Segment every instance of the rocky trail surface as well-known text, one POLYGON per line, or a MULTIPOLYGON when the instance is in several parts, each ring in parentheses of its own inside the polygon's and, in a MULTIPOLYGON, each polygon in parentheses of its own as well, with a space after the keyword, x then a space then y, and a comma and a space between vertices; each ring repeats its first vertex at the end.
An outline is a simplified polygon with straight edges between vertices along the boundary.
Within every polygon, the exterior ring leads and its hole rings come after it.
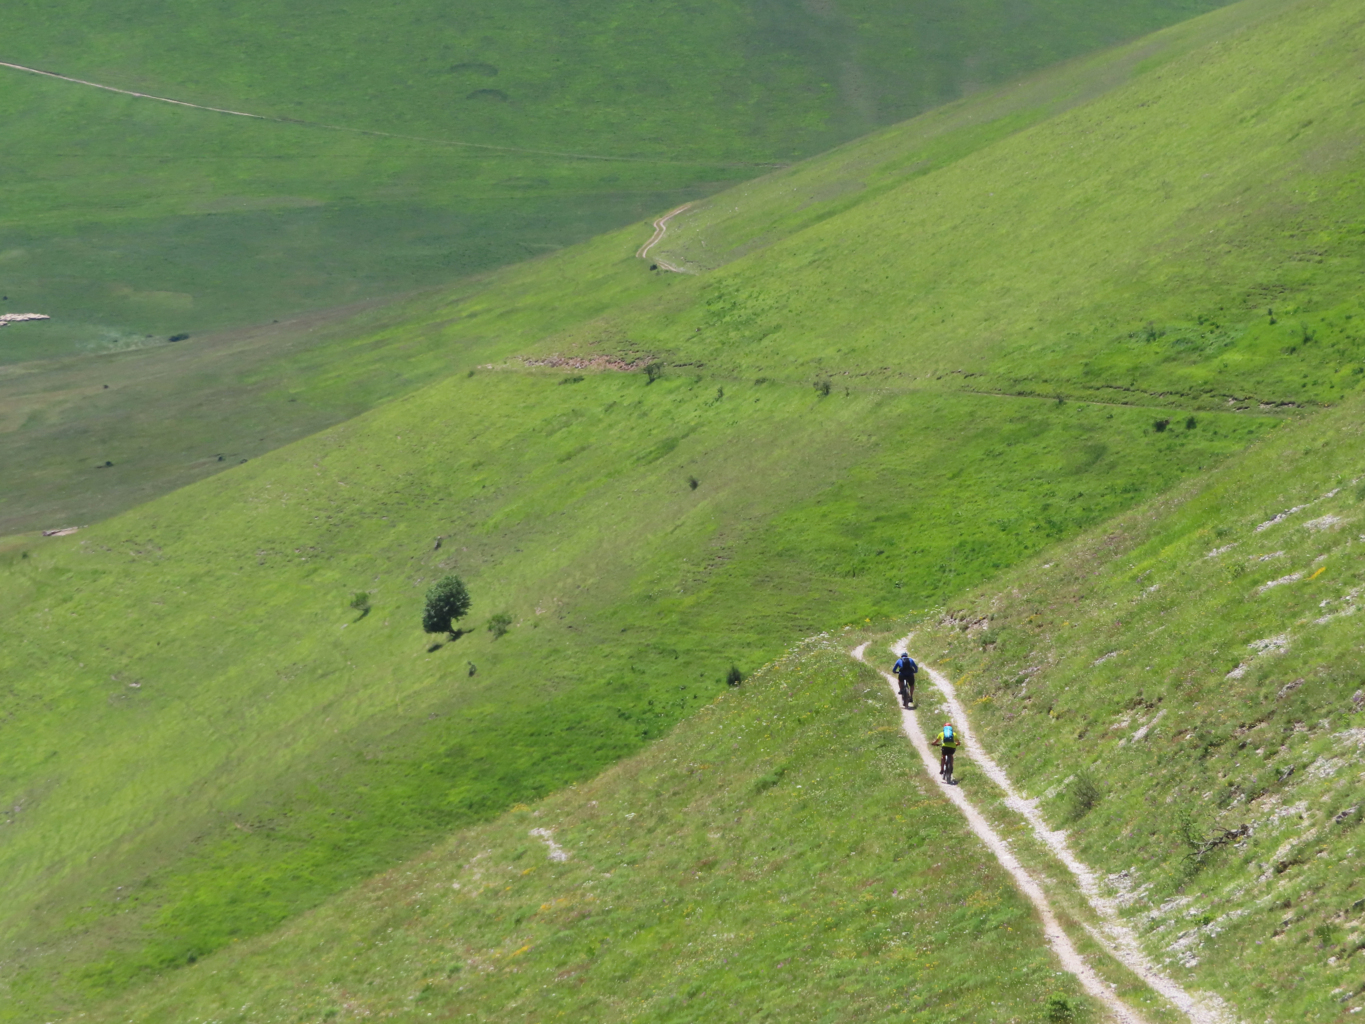
MULTIPOLYGON (((1119 918, 1115 904, 1103 896, 1096 874, 1070 851, 1065 831, 1048 829, 1035 800, 1027 800, 1017 792, 1004 771, 973 738, 968 718, 949 679, 929 667, 920 668, 942 697, 952 722, 963 738, 962 754, 1005 794, 1005 805, 1025 818, 1036 836, 1076 879, 1081 892, 1103 922, 1102 929, 1086 928, 1108 954, 1177 1007, 1194 1024, 1236 1024, 1236 1017, 1218 996, 1191 993, 1157 969, 1142 950, 1134 932, 1119 918)), ((1061 925, 1044 889, 1014 854, 1006 842, 958 786, 939 783, 938 758, 919 725, 915 709, 901 709, 902 729, 920 754, 931 777, 966 819, 970 828, 995 856, 1038 912, 1048 942, 1062 967, 1077 978, 1085 992, 1103 1005, 1121 1024, 1147 1024, 1142 1016, 1121 1000, 1080 954, 1061 925)), ((866 643, 852 650, 853 657, 865 663, 866 643)), ((894 693, 899 697, 895 679, 888 672, 881 672, 894 693)), ((896 654, 908 648, 909 636, 890 648, 896 654)))

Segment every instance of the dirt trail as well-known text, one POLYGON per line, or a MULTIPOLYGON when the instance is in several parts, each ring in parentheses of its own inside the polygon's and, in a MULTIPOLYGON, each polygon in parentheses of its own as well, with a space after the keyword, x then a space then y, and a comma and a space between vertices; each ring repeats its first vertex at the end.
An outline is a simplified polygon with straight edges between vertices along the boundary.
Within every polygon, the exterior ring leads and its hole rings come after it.
MULTIPOLYGON (((275 123, 286 124, 439 145, 562 159, 641 163, 675 166, 716 166, 713 162, 691 161, 549 151, 399 134, 285 117, 265 115, 203 105, 116 87, 0 60, 0 67, 119 94, 193 109, 275 123)), ((768 168, 784 166, 779 164, 735 162, 731 161, 718 166, 768 168)))
POLYGON ((0 61, 0 66, 40 76, 47 77, 133 97, 154 100, 160 102, 218 113, 261 120, 278 120, 256 114, 220 108, 211 107, 109 86, 34 68, 0 61))
MULTIPOLYGON (((649 251, 662 240, 666 232, 668 223, 672 218, 687 210, 694 204, 690 202, 680 206, 658 218, 653 222, 654 234, 636 253, 638 258, 647 259, 649 251)), ((689 272, 663 260, 656 258, 654 262, 661 269, 679 273, 689 272)))
MULTIPOLYGON (((1143 1018, 1119 998, 1085 961, 1059 923, 1044 890, 1018 860, 1004 841, 958 787, 940 783, 938 773, 938 758, 918 724, 916 711, 902 709, 903 730, 920 754, 934 783, 965 817, 971 829, 991 851, 1014 880, 1021 892, 1032 902, 1042 921, 1046 940, 1063 967, 1077 978, 1086 992, 1106 1007, 1115 1019, 1125 1024, 1146 1024, 1143 1018)), ((965 742, 971 738, 964 732, 964 746, 973 762, 979 761, 981 755, 965 742)), ((854 657, 863 662, 867 643, 852 651, 854 657)), ((894 693, 898 693, 895 680, 889 673, 882 672, 894 693)))
MULTIPOLYGON (((1082 893, 1103 921, 1103 931, 1088 929, 1094 938, 1105 946, 1112 955, 1189 1017, 1194 1024, 1234 1024, 1236 1016, 1220 997, 1209 993, 1192 994, 1162 972, 1144 953, 1135 933, 1122 919, 1114 902, 1104 896, 1096 873, 1077 857, 1069 847, 1065 830, 1050 830, 1039 809, 1037 799, 1027 800, 1014 788, 1004 770, 978 745, 973 745, 971 756, 973 763, 1004 792, 1006 805, 1026 819, 1035 835, 1074 876, 1082 893)), ((921 666, 951 710, 950 718, 963 729, 964 737, 970 739, 969 719, 949 680, 931 668, 921 666)))
MULTIPOLYGON (((949 680, 932 668, 921 666, 922 671, 940 692, 950 710, 948 716, 963 736, 967 759, 1004 792, 1006 805, 1024 817, 1037 837, 1076 878, 1081 892, 1103 921, 1103 930, 1086 927, 1088 932, 1116 959, 1179 1009, 1195 1024, 1236 1024, 1237 1017, 1220 997, 1206 993, 1192 994, 1162 972, 1146 957, 1134 932, 1119 916, 1116 904, 1103 895, 1096 873, 1076 857, 1067 844, 1065 830, 1049 830, 1035 800, 1024 799, 1013 786, 1005 772, 980 745, 971 742, 970 721, 949 680)), ((955 787, 944 787, 946 794, 961 810, 973 831, 984 841, 1034 904, 1043 919, 1048 940, 1066 968, 1078 977, 1086 991, 1104 1002, 1121 1021, 1141 1021, 1141 1016, 1120 1001, 1083 961, 1059 925, 1044 892, 962 792, 955 787)), ((919 727, 915 711, 902 711, 903 728, 924 759, 931 775, 937 781, 937 760, 919 727)), ((909 636, 890 648, 896 654, 909 648, 909 636)), ((866 643, 852 652, 862 662, 866 643)), ((882 672, 895 693, 895 678, 882 672)))

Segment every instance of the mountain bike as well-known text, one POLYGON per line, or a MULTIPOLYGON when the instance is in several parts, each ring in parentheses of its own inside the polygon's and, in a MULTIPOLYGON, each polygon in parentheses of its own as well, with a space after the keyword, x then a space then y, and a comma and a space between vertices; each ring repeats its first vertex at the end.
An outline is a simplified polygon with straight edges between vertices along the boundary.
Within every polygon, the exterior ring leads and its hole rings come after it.
POLYGON ((903 708, 911 708, 913 705, 913 679, 902 678, 898 678, 897 682, 899 694, 903 708))
POLYGON ((945 748, 942 753, 940 771, 940 775, 950 786, 953 782, 953 771, 955 748, 945 748))

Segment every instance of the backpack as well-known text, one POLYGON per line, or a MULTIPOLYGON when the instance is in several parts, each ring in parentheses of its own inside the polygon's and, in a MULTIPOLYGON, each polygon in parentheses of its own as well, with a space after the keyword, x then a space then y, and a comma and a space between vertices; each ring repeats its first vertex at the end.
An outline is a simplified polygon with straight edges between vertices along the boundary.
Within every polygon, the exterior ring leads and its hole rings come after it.
POLYGON ((913 676, 917 671, 917 666, 913 659, 906 656, 897 660, 893 670, 899 675, 908 675, 913 676))
POLYGON ((942 739, 943 744, 950 745, 955 743, 955 731, 951 725, 947 725, 943 728, 942 739))

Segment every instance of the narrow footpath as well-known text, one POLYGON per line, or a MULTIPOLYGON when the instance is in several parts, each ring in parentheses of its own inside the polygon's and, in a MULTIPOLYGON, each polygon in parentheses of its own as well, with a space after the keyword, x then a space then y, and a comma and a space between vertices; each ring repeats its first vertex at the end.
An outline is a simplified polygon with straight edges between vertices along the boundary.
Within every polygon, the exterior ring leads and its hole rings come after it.
MULTIPOLYGON (((113 86, 41 69, 0 60, 0 67, 20 72, 126 96, 191 109, 261 121, 357 134, 374 137, 428 143, 436 145, 545 157, 575 161, 597 161, 642 163, 672 166, 716 166, 711 162, 674 160, 618 155, 609 155, 543 150, 394 133, 279 116, 267 115, 205 105, 113 86)), ((762 163, 727 162, 718 166, 735 167, 774 168, 785 165, 762 163)), ((666 269, 685 272, 670 265, 666 269)), ((682 207, 667 216, 681 212, 682 207)))
MULTIPOLYGON (((1160 971, 1142 951, 1135 933, 1119 918, 1116 905, 1103 897, 1095 872, 1077 858, 1069 848, 1064 831, 1048 829, 1036 802, 1024 799, 1012 785, 1006 773, 972 737, 970 723, 950 681, 931 668, 921 665, 921 671, 938 691, 950 709, 948 716, 963 736, 962 754, 1004 793, 1006 806, 1023 816, 1036 835, 1077 880, 1081 892, 1103 921, 1103 929, 1086 928, 1108 953, 1184 1013, 1193 1024, 1235 1024, 1236 1018, 1221 998, 1203 993, 1196 997, 1160 971)), ((965 817, 971 830, 982 840, 1035 907, 1043 923, 1046 939, 1064 969, 1076 976, 1085 992, 1103 1004, 1121 1024, 1147 1024, 1140 1014, 1118 998, 1110 986, 1091 969, 1062 928, 1043 888, 1014 855, 1006 842, 956 785, 943 785, 938 776, 938 758, 919 725, 916 710, 901 709, 903 730, 920 754, 930 776, 965 817)), ((899 694, 894 677, 881 671, 899 704, 899 694)), ((908 636, 892 647, 893 656, 909 648, 908 636)), ((866 643, 851 651, 854 658, 865 663, 866 643)))
MULTIPOLYGON (((653 222, 654 232, 652 236, 636 253, 637 257, 641 259, 647 259, 650 250, 662 240, 666 233, 668 223, 671 219, 687 210, 694 204, 689 202, 670 211, 653 222)), ((688 273, 685 270, 661 259, 656 258, 654 262, 661 269, 677 273, 688 273)))

